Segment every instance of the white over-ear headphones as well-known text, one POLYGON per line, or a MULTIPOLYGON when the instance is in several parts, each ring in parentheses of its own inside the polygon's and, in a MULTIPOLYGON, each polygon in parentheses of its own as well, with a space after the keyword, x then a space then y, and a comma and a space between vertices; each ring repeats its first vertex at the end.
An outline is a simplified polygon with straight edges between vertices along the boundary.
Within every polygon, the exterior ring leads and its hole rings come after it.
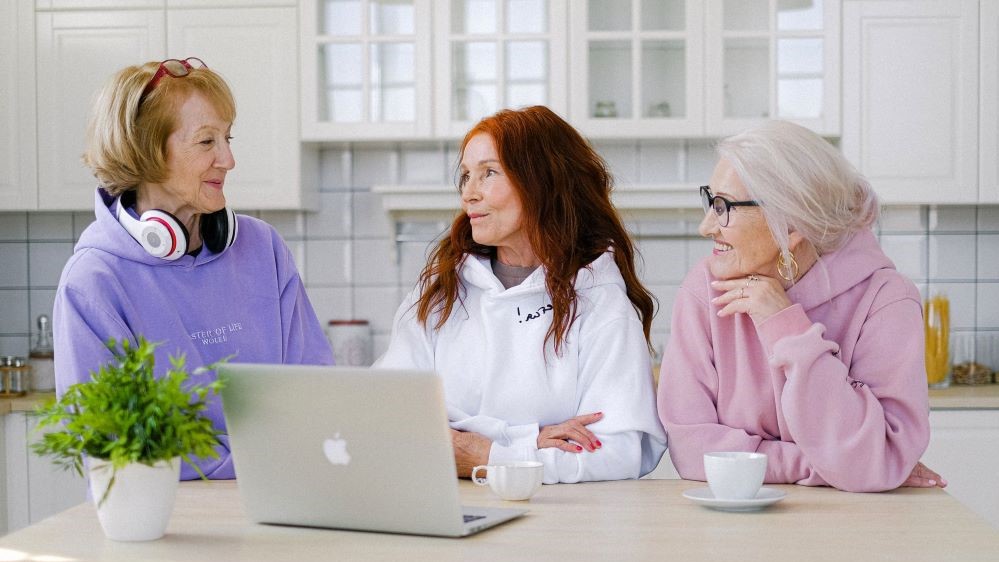
MULTIPOLYGON (((145 211, 137 221, 127 210, 125 202, 119 196, 116 213, 117 220, 136 241, 152 256, 172 261, 180 258, 188 252, 189 236, 185 226, 171 213, 157 209, 145 211)), ((201 215, 200 228, 204 244, 213 252, 218 253, 231 246, 235 240, 238 228, 235 213, 227 207, 217 212, 201 215)))

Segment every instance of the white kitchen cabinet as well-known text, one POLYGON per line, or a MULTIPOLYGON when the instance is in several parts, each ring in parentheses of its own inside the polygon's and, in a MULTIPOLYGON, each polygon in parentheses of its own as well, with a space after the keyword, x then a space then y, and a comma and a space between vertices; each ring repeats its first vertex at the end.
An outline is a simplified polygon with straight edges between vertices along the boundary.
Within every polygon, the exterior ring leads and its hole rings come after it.
POLYGON ((999 529, 999 472, 996 468, 999 464, 999 410, 984 410, 934 410, 930 412, 931 440, 922 462, 943 476, 949 482, 946 490, 963 504, 984 517, 999 529))
POLYGON ((979 203, 999 203, 999 0, 982 0, 980 6, 980 116, 979 145, 980 165, 979 182, 979 203))
POLYGON ((295 7, 215 9, 167 9, 167 57, 182 59, 195 55, 226 79, 236 100, 237 117, 232 130, 232 147, 237 166, 226 177, 227 202, 236 209, 297 209, 315 207, 314 191, 318 186, 312 178, 303 178, 303 173, 319 167, 311 159, 315 155, 299 143, 298 94, 298 17, 295 7))
POLYGON ((164 15, 162 10, 40 12, 36 14, 38 157, 38 208, 49 210, 92 210, 96 180, 80 159, 85 146, 85 134, 89 112, 97 92, 111 74, 125 66, 149 60, 162 59, 164 54, 164 15))
POLYGON ((979 0, 925 1, 844 0, 843 11, 843 91, 850 93, 843 98, 843 132, 840 145, 845 155, 867 177, 886 204, 974 203, 978 201, 979 29, 979 0))
POLYGON ((434 73, 436 81, 434 90, 435 128, 439 137, 460 138, 480 119, 504 108, 545 105, 563 116, 567 114, 566 72, 567 68, 566 0, 440 0, 434 3, 434 73))
POLYGON ((4 440, 7 500, 6 506, 7 532, 22 528, 87 500, 87 484, 85 479, 70 471, 66 471, 53 465, 49 457, 40 457, 30 450, 30 444, 37 440, 35 419, 23 412, 14 412, 4 416, 4 440))
POLYGON ((426 0, 304 0, 301 7, 301 66, 302 70, 301 111, 303 140, 348 140, 426 138, 432 135, 431 122, 431 2, 426 0))
POLYGON ((796 122, 822 135, 837 136, 840 131, 840 35, 840 0, 708 0, 705 4, 705 66, 706 132, 713 136, 731 135, 758 124, 764 119, 775 118, 796 122))
MULTIPOLYGON (((214 3, 200 3, 197 8, 163 8, 164 2, 124 2, 128 4, 157 5, 151 9, 38 11, 35 17, 38 85, 38 209, 91 210, 95 179, 79 158, 84 149, 87 119, 95 96, 108 77, 125 66, 155 60, 198 56, 227 79, 237 100, 237 120, 233 128, 236 169, 228 176, 226 191, 230 204, 237 209, 301 209, 315 206, 318 168, 315 151, 302 148, 299 141, 298 94, 298 19, 296 6, 253 7, 264 4, 288 4, 288 0, 219 0, 224 8, 213 8, 214 3)), ((118 5, 123 2, 88 0, 92 4, 118 5)), ((49 1, 56 7, 64 6, 57 0, 49 1)))
POLYGON ((570 51, 571 115, 573 122, 585 134, 592 137, 630 137, 701 136, 704 131, 704 12, 700 1, 680 0, 588 0, 571 3, 570 22, 572 46, 570 51))
POLYGON ((37 201, 35 109, 34 12, 30 0, 9 0, 0 3, 0 101, 0 197, 0 210, 20 210, 36 208, 37 201))

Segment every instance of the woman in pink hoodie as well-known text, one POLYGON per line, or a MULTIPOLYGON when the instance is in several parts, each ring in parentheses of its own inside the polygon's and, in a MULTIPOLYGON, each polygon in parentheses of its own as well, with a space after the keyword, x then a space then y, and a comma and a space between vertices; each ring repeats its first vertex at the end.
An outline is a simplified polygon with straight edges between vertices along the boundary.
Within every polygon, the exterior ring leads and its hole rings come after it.
POLYGON ((918 462, 929 441, 928 407, 920 294, 912 282, 894 268, 871 230, 879 215, 878 199, 871 188, 835 148, 813 132, 791 123, 774 121, 721 141, 717 148, 720 158, 707 186, 700 187, 705 213, 699 233, 714 240, 713 253, 693 267, 683 282, 674 305, 671 334, 664 358, 658 396, 659 415, 668 432, 670 456, 681 478, 704 480, 703 454, 712 451, 756 451, 769 456, 765 482, 831 486, 848 491, 881 491, 903 486, 944 486, 944 480, 918 462))

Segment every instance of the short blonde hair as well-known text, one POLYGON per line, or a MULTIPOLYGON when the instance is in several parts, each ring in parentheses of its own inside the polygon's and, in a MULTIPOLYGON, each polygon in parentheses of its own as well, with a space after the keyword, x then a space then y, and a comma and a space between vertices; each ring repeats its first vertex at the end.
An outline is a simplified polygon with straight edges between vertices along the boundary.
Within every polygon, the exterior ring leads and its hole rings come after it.
POLYGON ((169 173, 166 162, 167 139, 177 126, 179 108, 192 93, 199 93, 205 97, 225 122, 233 123, 236 114, 235 101, 228 86, 220 75, 207 68, 194 68, 182 79, 165 75, 144 98, 142 93, 159 68, 159 61, 124 68, 111 77, 100 92, 93 107, 88 126, 86 148, 82 161, 93 171, 101 186, 113 196, 135 188, 143 182, 160 183, 167 180, 169 173))
POLYGON ((880 211, 877 197, 870 185, 845 158, 841 152, 820 136, 806 128, 789 122, 774 120, 720 141, 716 148, 719 155, 730 163, 748 191, 751 199, 758 201, 775 240, 785 258, 789 258, 789 231, 797 231, 812 244, 821 255, 839 248, 857 231, 870 227, 878 220, 880 211))

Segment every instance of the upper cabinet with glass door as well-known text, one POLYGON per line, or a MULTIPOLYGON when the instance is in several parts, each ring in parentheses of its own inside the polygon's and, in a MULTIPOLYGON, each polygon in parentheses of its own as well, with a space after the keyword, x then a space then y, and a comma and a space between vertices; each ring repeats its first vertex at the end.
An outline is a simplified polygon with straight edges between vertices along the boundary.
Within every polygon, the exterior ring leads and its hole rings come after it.
POLYGON ((301 5, 302 101, 302 140, 348 140, 425 138, 431 135, 431 8, 429 0, 304 0, 301 5))
POLYGON ((706 132, 711 135, 725 135, 738 132, 768 118, 792 120, 826 136, 838 136, 840 132, 839 105, 840 79, 839 56, 840 0, 708 0, 706 22, 706 100, 706 132))
POLYGON ((436 131, 439 136, 451 138, 460 137, 480 119, 504 108, 516 108, 533 105, 546 105, 559 114, 566 115, 566 63, 565 0, 435 0, 435 54, 436 74, 435 107, 436 131))
POLYGON ((585 134, 595 137, 638 137, 693 136, 703 134, 703 9, 699 0, 577 0, 572 2, 570 14, 572 34, 571 67, 571 113, 573 121, 585 134))

